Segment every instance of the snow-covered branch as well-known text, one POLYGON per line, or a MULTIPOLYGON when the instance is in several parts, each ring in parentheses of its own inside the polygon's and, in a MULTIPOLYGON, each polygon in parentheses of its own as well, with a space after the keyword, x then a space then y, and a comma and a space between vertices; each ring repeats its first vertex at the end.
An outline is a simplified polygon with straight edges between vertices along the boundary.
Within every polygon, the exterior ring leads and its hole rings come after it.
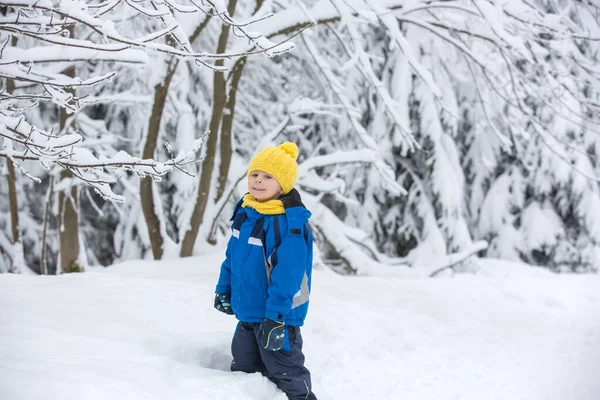
MULTIPOLYGON (((300 31, 276 43, 250 28, 254 23, 270 18, 271 14, 257 16, 245 21, 234 20, 228 13, 225 3, 221 0, 176 1, 172 0, 114 0, 98 3, 74 0, 6 0, 0 9, 0 77, 12 85, 0 89, 0 157, 10 158, 27 176, 34 177, 23 165, 28 162, 37 161, 47 168, 54 166, 71 171, 74 177, 90 184, 104 197, 117 201, 123 200, 111 191, 110 187, 117 179, 108 172, 119 170, 131 171, 140 176, 150 176, 157 179, 173 169, 181 169, 195 159, 201 140, 187 153, 162 162, 134 157, 122 151, 94 151, 93 141, 86 141, 76 130, 77 120, 86 117, 80 113, 83 108, 107 98, 107 89, 100 96, 93 92, 94 87, 107 86, 115 80, 119 65, 135 66, 148 64, 151 56, 193 61, 198 65, 220 72, 226 67, 210 64, 214 60, 239 58, 254 54, 272 56, 286 52, 294 47, 291 41, 300 31), (197 34, 188 35, 189 16, 195 14, 217 17, 223 24, 231 25, 236 36, 253 47, 250 51, 216 53, 194 49, 192 44, 197 34), (34 123, 23 117, 26 111, 38 106, 40 102, 52 102, 72 116, 68 126, 60 132, 47 132, 38 121, 34 123), (102 68, 76 69, 82 62, 101 63, 102 68), (101 154, 114 154, 111 158, 101 154)), ((116 92, 113 98, 120 98, 116 92)), ((136 93, 135 98, 143 97, 136 93)))
POLYGON ((141 177, 150 177, 156 180, 160 180, 162 176, 174 169, 180 169, 196 161, 198 151, 202 146, 203 138, 196 140, 193 148, 187 152, 181 152, 167 161, 159 162, 152 159, 142 159, 138 157, 134 157, 123 151, 118 152, 111 157, 103 156, 97 156, 89 149, 85 147, 85 142, 79 133, 70 133, 57 136, 37 128, 29 124, 22 118, 11 117, 0 113, 0 137, 4 139, 4 144, 0 149, 0 156, 12 160, 29 177, 37 181, 39 180, 27 172, 22 163, 24 161, 38 161, 44 168, 49 169, 53 165, 72 172, 74 176, 90 185, 104 198, 111 201, 121 202, 125 199, 112 191, 111 186, 117 182, 119 170, 130 171, 141 177), (13 144, 18 145, 23 150, 14 150, 13 144))
POLYGON ((289 51, 295 46, 286 39, 276 44, 257 32, 249 32, 244 28, 249 23, 237 23, 227 15, 227 11, 222 11, 223 1, 207 1, 212 6, 208 9, 192 1, 197 7, 180 5, 175 6, 174 2, 149 1, 152 8, 145 8, 136 1, 118 2, 145 17, 159 19, 164 26, 161 30, 152 32, 144 36, 130 37, 125 35, 112 20, 104 19, 84 2, 79 0, 57 1, 52 0, 43 1, 9 0, 2 3, 17 11, 12 24, 7 22, 0 24, 0 31, 25 37, 59 46, 90 50, 100 53, 114 53, 124 53, 125 57, 118 60, 124 62, 129 58, 127 52, 137 49, 162 53, 186 59, 191 59, 206 65, 206 60, 213 59, 239 58, 251 54, 264 53, 271 56, 289 51), (214 12, 226 23, 232 25, 259 49, 251 52, 215 54, 215 53, 194 51, 179 21, 175 18, 172 9, 188 12, 214 12), (63 28, 67 21, 72 21, 73 25, 87 28, 93 35, 85 37, 98 37, 96 41, 89 39, 78 39, 70 37, 68 30, 63 28), (175 39, 176 46, 159 41, 167 35, 175 39), (42 23, 47 20, 51 21, 49 26, 42 23), (39 29, 30 29, 31 25, 39 29))
POLYGON ((330 191, 331 189, 322 190, 329 185, 319 178, 311 174, 310 171, 317 168, 328 166, 348 164, 367 164, 372 165, 380 171, 382 171, 382 180, 386 188, 392 193, 396 195, 406 194, 406 191, 397 183, 393 177, 393 172, 389 170, 389 165, 385 164, 377 152, 365 149, 350 151, 338 151, 328 155, 312 157, 299 165, 300 184, 305 187, 320 191, 330 191))

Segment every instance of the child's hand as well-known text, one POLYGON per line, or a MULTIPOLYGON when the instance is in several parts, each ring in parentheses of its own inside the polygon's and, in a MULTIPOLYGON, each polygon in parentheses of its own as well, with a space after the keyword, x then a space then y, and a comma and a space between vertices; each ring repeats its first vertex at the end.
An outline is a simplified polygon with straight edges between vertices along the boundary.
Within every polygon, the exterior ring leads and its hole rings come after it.
POLYGON ((265 318, 263 322, 261 323, 259 331, 259 337, 260 345, 267 350, 272 351, 276 351, 281 349, 284 343, 285 337, 285 322, 275 321, 265 318))
POLYGON ((229 315, 233 315, 234 314, 231 308, 230 300, 230 296, 231 295, 227 294, 216 293, 215 295, 214 306, 217 310, 224 313, 229 315))

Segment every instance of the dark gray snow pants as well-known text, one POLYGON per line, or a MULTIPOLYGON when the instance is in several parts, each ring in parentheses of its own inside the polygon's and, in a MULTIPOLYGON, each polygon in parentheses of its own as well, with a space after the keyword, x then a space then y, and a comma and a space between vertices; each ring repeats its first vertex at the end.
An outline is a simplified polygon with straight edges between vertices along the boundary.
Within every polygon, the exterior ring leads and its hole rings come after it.
POLYGON ((310 372, 304 365, 305 358, 302 352, 302 339, 299 327, 288 326, 286 330, 286 341, 282 350, 276 351, 269 351, 261 347, 258 340, 259 323, 251 323, 239 322, 232 341, 232 350, 233 360, 231 366, 231 371, 240 371, 248 373, 260 372, 269 379, 292 400, 318 400, 312 391, 310 372))

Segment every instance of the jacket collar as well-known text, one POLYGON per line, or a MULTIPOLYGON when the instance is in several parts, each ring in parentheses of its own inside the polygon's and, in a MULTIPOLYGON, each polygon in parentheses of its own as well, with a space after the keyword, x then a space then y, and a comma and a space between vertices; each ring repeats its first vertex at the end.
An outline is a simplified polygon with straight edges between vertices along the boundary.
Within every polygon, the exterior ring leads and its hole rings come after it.
POLYGON ((283 204, 284 208, 286 209, 294 207, 301 207, 306 208, 302 202, 300 194, 294 187, 289 193, 283 196, 279 199, 283 204))

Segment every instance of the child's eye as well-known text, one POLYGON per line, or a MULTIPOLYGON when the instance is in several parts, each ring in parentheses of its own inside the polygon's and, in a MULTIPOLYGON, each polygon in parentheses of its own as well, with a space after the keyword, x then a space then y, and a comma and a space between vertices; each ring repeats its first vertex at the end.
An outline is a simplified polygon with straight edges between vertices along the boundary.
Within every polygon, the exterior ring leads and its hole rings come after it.
POLYGON ((273 178, 269 175, 265 175, 265 179, 271 179, 273 178))

